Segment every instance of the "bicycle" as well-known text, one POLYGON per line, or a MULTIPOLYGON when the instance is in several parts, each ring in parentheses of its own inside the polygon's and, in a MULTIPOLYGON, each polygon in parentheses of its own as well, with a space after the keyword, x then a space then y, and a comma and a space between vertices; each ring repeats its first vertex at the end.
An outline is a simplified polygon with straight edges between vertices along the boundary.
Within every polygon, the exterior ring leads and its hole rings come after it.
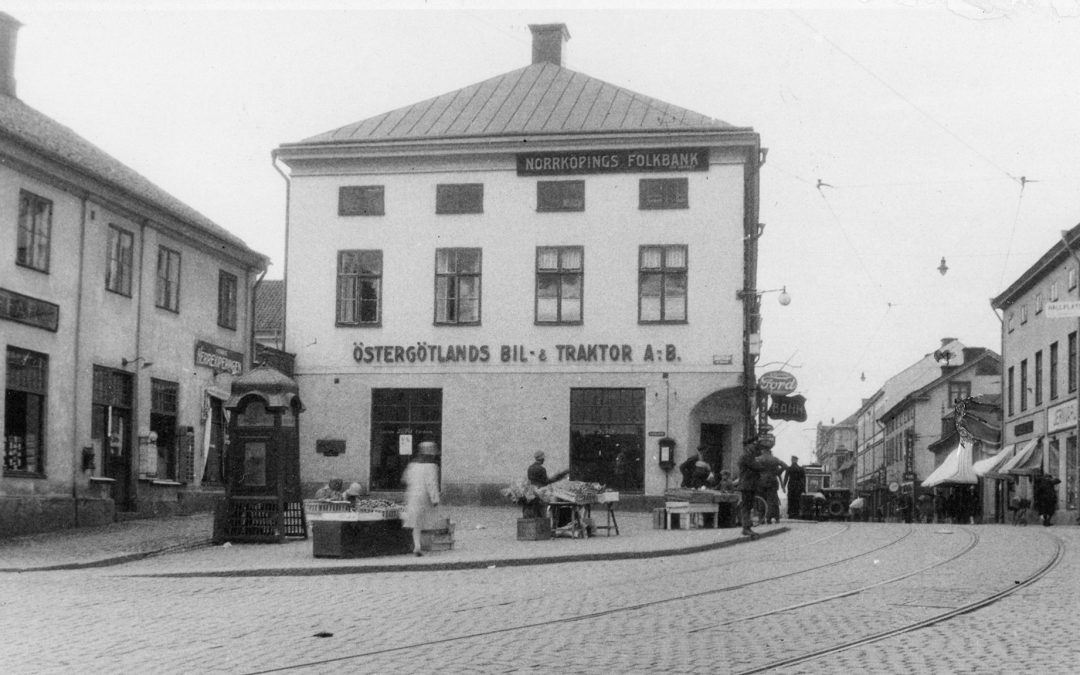
MULTIPOLYGON (((749 527, 754 527, 765 523, 768 510, 768 506, 766 500, 760 496, 754 496, 753 503, 750 512, 750 522, 749 527)), ((742 508, 742 497, 740 493, 739 501, 736 504, 736 512, 741 520, 742 508)), ((743 527, 748 527, 748 526, 740 521, 739 525, 743 527)))

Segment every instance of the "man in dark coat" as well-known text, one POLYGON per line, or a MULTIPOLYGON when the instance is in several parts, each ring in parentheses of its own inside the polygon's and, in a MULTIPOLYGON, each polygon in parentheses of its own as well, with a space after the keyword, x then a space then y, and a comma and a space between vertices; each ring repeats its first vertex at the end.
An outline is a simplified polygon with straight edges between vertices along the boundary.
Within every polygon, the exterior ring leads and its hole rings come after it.
POLYGON ((1040 517, 1044 526, 1051 526, 1057 507, 1057 486, 1061 481, 1051 475, 1045 474, 1039 474, 1034 477, 1033 501, 1035 508, 1040 517))
POLYGON ((753 532, 751 514, 755 498, 758 492, 759 476, 761 468, 759 460, 760 451, 755 438, 744 443, 744 451, 738 462, 738 489, 741 494, 741 500, 739 506, 739 512, 743 535, 756 539, 759 535, 753 532))
POLYGON ((546 468, 544 467, 545 453, 541 451, 537 451, 534 455, 534 463, 527 468, 527 481, 536 487, 542 487, 558 481, 569 474, 569 469, 557 473, 549 478, 546 468))
POLYGON ((682 476, 681 487, 685 488, 696 489, 705 486, 711 471, 708 464, 702 459, 699 453, 695 453, 687 457, 689 458, 678 466, 682 476))
POLYGON ((801 515, 801 498, 805 491, 806 479, 805 469, 799 465, 797 456, 791 456, 791 463, 784 475, 783 481, 785 485, 788 502, 787 505, 788 518, 799 518, 801 515))

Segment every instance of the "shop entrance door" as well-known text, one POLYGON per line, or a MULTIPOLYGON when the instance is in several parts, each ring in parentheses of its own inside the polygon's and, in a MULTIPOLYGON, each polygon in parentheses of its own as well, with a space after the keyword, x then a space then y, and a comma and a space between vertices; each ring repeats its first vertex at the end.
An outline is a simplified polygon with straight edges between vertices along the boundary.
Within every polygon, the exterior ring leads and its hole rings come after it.
MULTIPOLYGON (((441 427, 442 389, 372 389, 371 432, 371 490, 397 491, 405 488, 402 478, 405 468, 421 441, 434 441, 442 448, 441 427)), ((440 451, 439 459, 440 465, 442 456, 440 451)))
POLYGON ((725 451, 725 445, 729 432, 729 425, 710 423, 701 423, 700 428, 700 443, 702 447, 701 454, 703 460, 708 463, 711 469, 718 474, 723 469, 733 470, 733 466, 725 466, 725 462, 731 461, 725 451))
POLYGON ((91 434, 96 456, 100 461, 102 475, 113 480, 111 496, 118 511, 131 511, 135 508, 132 484, 133 471, 132 456, 132 374, 114 369, 94 366, 91 434))

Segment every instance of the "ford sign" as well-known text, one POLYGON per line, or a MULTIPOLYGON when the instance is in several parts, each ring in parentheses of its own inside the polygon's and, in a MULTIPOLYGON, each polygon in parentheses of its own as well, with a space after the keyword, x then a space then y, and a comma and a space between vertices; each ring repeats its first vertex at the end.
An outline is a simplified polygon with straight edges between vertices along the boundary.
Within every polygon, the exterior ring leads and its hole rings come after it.
POLYGON ((758 384, 759 391, 769 394, 777 394, 784 395, 792 393, 797 389, 797 379, 791 374, 784 371, 772 371, 763 374, 759 377, 758 384))

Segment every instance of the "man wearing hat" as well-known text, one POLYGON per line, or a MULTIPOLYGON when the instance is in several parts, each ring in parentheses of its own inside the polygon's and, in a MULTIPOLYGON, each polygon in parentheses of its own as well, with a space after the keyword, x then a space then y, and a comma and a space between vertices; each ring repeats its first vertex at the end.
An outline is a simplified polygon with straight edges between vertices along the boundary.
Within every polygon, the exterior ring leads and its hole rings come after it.
POLYGON ((783 481, 786 487, 788 518, 799 518, 801 514, 801 498, 805 491, 806 478, 805 469, 799 465, 797 456, 791 456, 791 463, 785 472, 783 481))
POLYGON ((534 452, 534 463, 528 467, 527 474, 527 479, 530 484, 537 487, 543 487, 562 479, 569 474, 569 469, 558 472, 549 478, 546 470, 543 465, 545 460, 545 453, 541 451, 534 452))

